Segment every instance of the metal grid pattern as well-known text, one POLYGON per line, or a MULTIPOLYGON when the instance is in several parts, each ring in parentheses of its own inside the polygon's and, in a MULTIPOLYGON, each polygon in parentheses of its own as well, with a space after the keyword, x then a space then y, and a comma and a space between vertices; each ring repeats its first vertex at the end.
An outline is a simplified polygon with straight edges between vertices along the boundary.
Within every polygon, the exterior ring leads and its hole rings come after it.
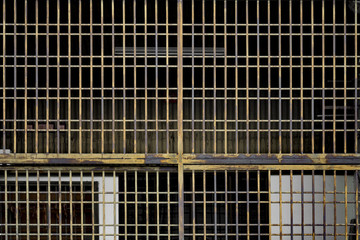
POLYGON ((2 102, 1 120, 2 129, 1 146, 5 161, 37 159, 49 159, 53 156, 75 159, 83 158, 139 160, 150 157, 173 164, 181 158, 202 159, 198 154, 230 156, 235 154, 240 160, 245 156, 262 154, 275 156, 281 161, 283 155, 304 154, 358 157, 358 31, 357 16, 358 2, 330 0, 316 1, 225 1, 195 0, 163 1, 153 0, 123 1, 39 0, 33 1, 3 0, 1 14, 2 40, 1 59, 2 89, 0 97, 2 102))
POLYGON ((74 169, 66 170, 43 169, 34 170, 7 170, 1 171, 0 203, 0 239, 62 239, 178 239, 178 202, 177 173, 173 171, 154 169, 98 171, 74 169))
POLYGON ((172 239, 290 239, 294 238, 313 239, 358 239, 358 203, 359 167, 347 166, 329 166, 317 167, 309 166, 299 169, 293 166, 223 166, 205 167, 201 166, 186 166, 184 174, 184 205, 179 204, 179 196, 178 173, 172 168, 108 168, 98 169, 70 167, 61 167, 23 168, 5 167, 0 174, 0 239, 172 239), (182 218, 185 225, 179 224, 182 218))

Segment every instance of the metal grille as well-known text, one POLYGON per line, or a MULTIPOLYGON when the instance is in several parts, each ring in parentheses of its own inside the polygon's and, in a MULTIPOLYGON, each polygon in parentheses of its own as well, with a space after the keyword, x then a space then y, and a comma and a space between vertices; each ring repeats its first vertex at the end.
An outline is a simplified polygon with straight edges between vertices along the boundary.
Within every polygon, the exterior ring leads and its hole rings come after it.
POLYGON ((359 182, 358 167, 325 166, 316 168, 309 166, 300 170, 290 166, 274 167, 266 166, 262 167, 236 166, 208 166, 206 170, 201 166, 187 166, 184 173, 184 200, 183 211, 179 211, 178 173, 170 168, 120 168, 97 170, 89 168, 50 168, 46 167, 21 169, 7 167, 0 172, 0 239, 166 239, 182 239, 178 232, 184 232, 184 239, 289 239, 293 238, 316 239, 358 239, 358 188, 359 182), (184 225, 179 225, 180 219, 184 219, 184 225))
POLYGON ((238 160, 255 153, 282 159, 290 154, 320 154, 322 159, 339 155, 358 156, 358 48, 357 1, 200 1, 196 0, 174 1, 143 0, 133 1, 81 1, 77 0, 57 1, 38 0, 34 1, 3 0, 1 13, 2 39, 1 59, 2 67, 1 115, 2 129, 1 146, 8 159, 49 159, 53 153, 64 158, 78 159, 82 157, 112 159, 142 159, 151 157, 172 163, 183 154, 186 159, 204 159, 203 154, 213 157, 217 154, 228 156, 236 154, 238 160))

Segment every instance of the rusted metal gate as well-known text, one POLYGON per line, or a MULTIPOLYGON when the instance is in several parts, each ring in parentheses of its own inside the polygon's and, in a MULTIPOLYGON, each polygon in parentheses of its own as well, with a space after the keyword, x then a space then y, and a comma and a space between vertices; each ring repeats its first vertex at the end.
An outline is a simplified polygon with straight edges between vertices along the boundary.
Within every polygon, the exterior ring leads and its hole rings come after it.
POLYGON ((180 0, 118 0, 3 0, 1 15, 2 36, 1 61, 2 89, 0 96, 2 102, 1 121, 2 129, 0 163, 0 239, 137 239, 295 239, 358 239, 358 191, 360 163, 358 148, 358 2, 334 0, 284 1, 180 0))

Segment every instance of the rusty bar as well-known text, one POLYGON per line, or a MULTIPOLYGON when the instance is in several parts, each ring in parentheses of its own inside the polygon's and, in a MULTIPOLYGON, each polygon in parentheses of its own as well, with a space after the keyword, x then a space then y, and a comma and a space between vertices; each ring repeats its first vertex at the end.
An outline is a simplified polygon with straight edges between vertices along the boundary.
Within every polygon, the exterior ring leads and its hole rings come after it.
POLYGON ((302 155, 304 152, 304 105, 304 92, 303 88, 304 83, 303 64, 303 47, 304 49, 303 42, 303 1, 300 1, 300 89, 300 109, 301 127, 300 125, 301 131, 301 144, 300 151, 302 155))
POLYGON ((103 0, 101 0, 101 10, 100 8, 101 14, 101 154, 104 154, 104 129, 104 5, 103 0))
MULTIPOLYGON (((226 155, 228 150, 227 123, 227 97, 227 80, 228 82, 227 75, 228 68, 227 65, 227 2, 228 1, 224 0, 224 139, 224 151, 226 155)), ((226 227, 226 233, 227 231, 227 225, 226 227)), ((226 237, 227 239, 227 234, 226 237)))
POLYGON ((114 155, 115 151, 115 9, 114 0, 111 0, 112 28, 112 74, 111 73, 112 79, 112 110, 111 108, 112 114, 112 129, 111 148, 112 150, 111 151, 114 155))
POLYGON ((36 66, 35 71, 35 78, 36 84, 35 82, 36 92, 35 114, 36 121, 35 132, 35 153, 38 153, 39 143, 38 127, 39 113, 39 95, 38 91, 39 85, 39 79, 38 60, 39 47, 38 30, 38 15, 39 17, 38 10, 38 0, 36 0, 35 5, 36 10, 35 17, 36 25, 35 29, 36 33, 35 45, 36 58, 35 62, 36 66))
POLYGON ((249 11, 248 0, 246 0, 246 153, 249 154, 250 150, 250 146, 249 127, 249 11))
POLYGON ((145 35, 144 33, 145 38, 144 43, 145 65, 145 154, 149 153, 148 152, 148 62, 147 45, 148 37, 147 39, 148 34, 147 29, 148 26, 147 21, 147 0, 144 0, 144 25, 145 35))
POLYGON ((257 42, 256 40, 257 46, 257 80, 256 78, 257 84, 257 153, 260 154, 260 109, 260 25, 259 6, 259 0, 257 0, 256 14, 257 22, 256 26, 257 32, 256 36, 257 38, 257 42))
POLYGON ((155 133, 156 137, 155 138, 155 142, 156 154, 158 154, 159 150, 159 124, 159 105, 158 107, 159 101, 158 91, 159 79, 158 68, 159 64, 158 53, 158 27, 158 0, 155 0, 155 90, 155 99, 155 133))
POLYGON ((292 1, 290 0, 289 3, 289 51, 290 59, 289 76, 290 100, 289 109, 290 133, 290 154, 294 153, 293 152, 293 41, 292 37, 293 37, 292 17, 292 1))
POLYGON ((137 84, 137 72, 136 74, 137 69, 136 64, 137 64, 136 59, 136 52, 137 54, 136 47, 137 44, 136 39, 136 0, 134 0, 133 3, 133 36, 134 46, 133 44, 134 50, 134 153, 137 153, 137 100, 136 102, 137 96, 137 90, 136 92, 137 84))
POLYGON ((16 91, 17 85, 17 27, 16 2, 18 0, 14 0, 14 128, 13 126, 14 134, 13 138, 14 150, 15 155, 17 152, 17 98, 17 89, 16 91))
MULTIPOLYGON (((249 190, 250 192, 249 183, 249 170, 246 170, 246 206, 247 212, 246 217, 246 221, 247 231, 246 229, 247 236, 247 240, 250 240, 250 202, 249 204, 250 199, 249 190)), ((216 190, 215 191, 216 193, 216 190)))
MULTIPOLYGON (((81 155, 82 151, 82 57, 81 59, 82 53, 82 44, 81 33, 82 31, 80 25, 81 27, 81 19, 82 21, 81 15, 82 15, 80 10, 79 12, 79 58, 79 152, 81 155)), ((82 7, 81 2, 83 0, 79 0, 79 10, 82 7)), ((90 25, 90 32, 90 34, 92 30, 92 26, 90 25)), ((91 47, 92 45, 90 41, 90 43, 90 50, 91 52, 91 47)), ((91 56, 90 55, 90 64, 92 60, 91 56)), ((91 24, 91 22, 92 18, 90 16, 90 24, 91 24)), ((90 74, 90 80, 91 78, 92 74, 91 76, 90 74)), ((90 36, 90 40, 91 42, 91 38, 90 36)))
POLYGON ((322 153, 325 153, 325 36, 324 38, 325 30, 325 12, 324 1, 322 1, 322 153))
POLYGON ((279 62, 278 66, 279 76, 279 81, 278 79, 279 87, 279 100, 278 104, 279 112, 279 152, 281 155, 282 151, 282 106, 281 99, 282 93, 281 95, 282 70, 281 65, 282 67, 282 63, 281 58, 282 60, 281 51, 281 37, 282 33, 281 10, 281 0, 278 0, 278 11, 279 31, 278 48, 279 62))
POLYGON ((25 155, 28 151, 28 125, 27 121, 28 117, 28 108, 27 104, 28 96, 28 91, 27 87, 28 83, 28 48, 27 44, 28 38, 28 28, 27 17, 28 19, 27 12, 28 4, 27 0, 24 1, 25 7, 24 18, 25 36, 25 40, 24 45, 25 49, 25 60, 24 65, 25 63, 24 74, 24 85, 25 89, 24 94, 24 132, 25 137, 24 138, 24 149, 25 155))
MULTIPOLYGON (((194 55, 194 47, 195 43, 194 24, 194 0, 192 0, 192 91, 192 103, 191 101, 192 107, 192 121, 191 125, 192 131, 192 151, 191 151, 194 155, 195 151, 195 137, 194 130, 195 122, 194 124, 195 107, 194 103, 195 99, 194 90, 195 82, 194 60, 195 62, 194 55)), ((204 116, 205 111, 206 110, 202 109, 202 113, 203 123, 205 120, 205 114, 204 116)), ((205 97, 203 94, 203 109, 204 107, 205 101, 205 97)), ((202 43, 204 46, 204 33, 203 35, 202 43)), ((203 153, 205 153, 205 149, 203 147, 203 153)), ((204 10, 205 9, 201 10, 204 11, 204 10)), ((204 131, 203 134, 205 134, 204 131)), ((204 67, 204 62, 203 65, 204 67)))
MULTIPOLYGON (((239 118, 238 113, 239 109, 238 100, 238 78, 239 80, 238 71, 238 44, 239 46, 238 39, 238 5, 236 0, 235 3, 235 146, 235 153, 238 154, 239 152, 239 142, 238 135, 239 137, 238 122, 239 118)), ((238 240, 238 232, 236 235, 237 240, 238 240)))
POLYGON ((27 169, 26 171, 26 239, 29 240, 30 240, 30 221, 29 200, 29 173, 27 169))
MULTIPOLYGON (((122 9, 123 21, 123 33, 122 31, 123 39, 122 38, 123 46, 123 67, 122 65, 123 71, 122 70, 123 80, 123 152, 125 155, 126 151, 126 93, 125 89, 126 83, 126 63, 125 52, 126 40, 125 35, 126 37, 126 33, 125 16, 126 18, 125 11, 125 0, 123 0, 122 5, 123 5, 122 9)), ((134 62, 136 62, 136 56, 134 59, 134 62)), ((134 87, 134 91, 136 92, 136 90, 134 87)), ((133 100, 136 101, 136 98, 133 100)))
POLYGON ((93 114, 94 110, 93 101, 93 80, 94 76, 93 71, 93 50, 94 46, 93 37, 93 27, 94 29, 93 22, 93 0, 90 0, 90 153, 93 153, 93 114))
POLYGON ((267 108, 268 114, 268 154, 270 155, 272 151, 271 150, 271 65, 271 22, 270 18, 271 14, 270 9, 271 11, 270 5, 271 7, 271 1, 268 1, 267 11, 268 11, 267 20, 268 28, 267 26, 268 31, 267 36, 268 45, 267 43, 268 53, 268 62, 267 66, 268 72, 267 71, 268 77, 268 104, 267 108))
POLYGON ((70 240, 73 240, 73 194, 72 177, 72 170, 70 170, 69 173, 69 190, 70 194, 69 198, 70 206, 70 240))
MULTIPOLYGON (((347 88, 346 90, 347 86, 347 25, 346 27, 347 20, 346 22, 347 10, 346 12, 347 6, 346 1, 344 1, 344 152, 346 155, 347 151, 347 88)), ((347 235, 347 230, 346 232, 346 237, 347 235)), ((354 61, 358 61, 357 59, 354 61)))
MULTIPOLYGON (((168 0, 166 0, 166 46, 166 153, 168 154, 170 150, 169 149, 170 145, 169 126, 169 86, 170 88, 169 81, 169 24, 168 20, 169 16, 169 11, 168 0)), ((170 239, 170 232, 168 236, 170 239)))
MULTIPOLYGON (((333 0, 333 97, 332 95, 333 99, 333 152, 335 155, 336 151, 336 9, 335 0, 333 0)), ((336 235, 335 233, 335 237, 336 239, 336 235)))
POLYGON ((315 135, 314 131, 315 123, 315 117, 314 93, 315 82, 314 73, 314 48, 315 50, 314 41, 314 1, 312 0, 311 3, 311 139, 312 137, 311 144, 311 152, 314 153, 315 151, 315 135))
MULTIPOLYGON (((3 116, 3 124, 2 128, 3 132, 2 132, 3 144, 2 149, 3 147, 3 151, 5 154, 6 144, 6 80, 5 82, 6 76, 6 57, 5 59, 6 53, 6 36, 5 38, 6 32, 6 2, 7 1, 3 0, 3 37, 3 60, 2 58, 3 64, 3 70, 2 74, 3 78, 3 90, 2 88, 3 94, 2 92, 3 96, 3 110, 2 108, 3 116)), ((6 226, 6 230, 7 232, 7 228, 6 226)))
POLYGON ((68 60, 68 93, 67 91, 68 97, 68 122, 68 154, 71 154, 71 34, 71 0, 68 0, 68 60))
POLYGON ((57 148, 56 153, 60 154, 60 0, 57 0, 57 42, 57 60, 56 69, 57 73, 56 78, 57 87, 56 94, 57 98, 56 99, 56 107, 57 105, 56 114, 56 118, 57 122, 56 126, 56 144, 57 148))

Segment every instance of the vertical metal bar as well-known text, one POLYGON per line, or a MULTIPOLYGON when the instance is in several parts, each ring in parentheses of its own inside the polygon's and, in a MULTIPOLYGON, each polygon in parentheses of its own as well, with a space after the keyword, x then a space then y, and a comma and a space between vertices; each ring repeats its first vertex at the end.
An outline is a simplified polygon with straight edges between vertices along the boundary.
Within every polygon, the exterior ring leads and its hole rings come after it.
POLYGON ((61 171, 58 171, 59 176, 58 181, 58 203, 59 213, 58 211, 59 216, 58 223, 59 235, 59 239, 62 240, 62 192, 61 175, 61 171))
MULTIPOLYGON (((358 71, 358 14, 355 13, 354 16, 355 14, 355 115, 355 153, 358 153, 358 76, 359 78, 358 71)), ((359 2, 355 1, 355 9, 358 9, 358 3, 359 2)), ((356 221, 358 221, 358 218, 356 218, 356 221)))
POLYGON ((13 140, 14 148, 14 152, 15 156, 17 152, 17 89, 16 91, 17 83, 17 25, 16 4, 17 0, 14 0, 14 133, 13 140))
MULTIPOLYGON (((81 240, 84 240, 84 198, 83 189, 84 191, 83 184, 83 171, 81 171, 80 174, 80 195, 81 205, 80 209, 81 213, 80 223, 81 229, 81 240)), ((99 204, 100 206, 100 203, 99 204)))
MULTIPOLYGON (((316 232, 316 226, 315 222, 316 224, 315 207, 315 177, 314 170, 312 170, 312 239, 315 240, 316 232)), ((302 211, 303 213, 303 210, 302 211)))
MULTIPOLYGON (((225 170, 225 240, 228 240, 228 217, 229 219, 228 214, 228 172, 229 171, 225 170)), ((260 233, 259 236, 260 238, 260 233)), ((260 228, 260 225, 259 226, 260 228)))
POLYGON ((94 188, 94 173, 95 172, 91 171, 91 195, 92 199, 91 197, 92 214, 92 238, 90 239, 95 240, 95 207, 94 209, 95 204, 94 201, 95 203, 94 188))
POLYGON ((249 154, 250 147, 249 144, 250 139, 249 134, 249 13, 248 0, 246 0, 246 153, 249 154))
POLYGON ((71 152, 71 0, 68 0, 68 100, 67 98, 68 102, 68 154, 72 153, 71 152))
POLYGON ((145 154, 149 153, 148 152, 148 65, 147 46, 147 35, 148 37, 147 28, 147 0, 144 0, 144 20, 145 40, 144 44, 145 64, 144 63, 145 67, 145 154))
POLYGON ((218 172, 214 171, 214 234, 215 240, 219 239, 218 238, 217 233, 218 233, 217 220, 217 173, 218 172))
POLYGON ((257 208, 258 206, 257 213, 257 226, 258 236, 258 240, 262 239, 261 238, 261 207, 260 201, 261 203, 260 194, 260 172, 258 169, 257 174, 257 208))
POLYGON ((336 203, 337 203, 336 196, 337 189, 336 185, 337 187, 336 180, 337 182, 336 177, 336 171, 334 171, 334 240, 338 239, 337 238, 336 229, 337 229, 336 224, 337 220, 337 216, 336 212, 337 214, 336 203))
MULTIPOLYGON (((82 20, 81 7, 82 7, 81 2, 83 0, 79 0, 79 152, 81 155, 82 151, 82 60, 81 55, 82 57, 82 53, 81 26, 81 18, 82 20)), ((90 24, 90 33, 91 35, 92 28, 90 24)), ((91 20, 92 18, 90 16, 90 23, 91 25, 91 20)), ((90 50, 92 46, 92 45, 90 42, 90 50)), ((91 62, 91 55, 90 57, 90 64, 91 62)), ((92 74, 91 76, 90 74, 90 80, 91 78, 92 74)), ((91 42, 91 38, 90 36, 90 40, 91 42)))
POLYGON ((104 109, 104 11, 103 0, 101 0, 101 153, 104 154, 104 109))
POLYGON ((136 55, 136 45, 137 47, 136 36, 136 0, 134 0, 133 3, 133 27, 133 32, 134 30, 133 36, 134 46, 133 44, 134 50, 134 153, 138 152, 137 151, 137 88, 137 78, 136 55))
POLYGON ((138 180, 138 173, 139 172, 135 171, 135 239, 138 240, 138 183, 136 182, 138 182, 137 178, 138 180))
POLYGON ((301 154, 305 153, 304 152, 304 131, 303 133, 304 125, 304 98, 303 87, 304 83, 303 64, 303 48, 304 50, 303 41, 303 1, 300 1, 300 30, 301 34, 300 39, 300 88, 301 86, 300 95, 300 109, 301 127, 300 125, 301 131, 301 154))
MULTIPOLYGON (((238 111, 238 86, 238 40, 238 1, 235 1, 235 145, 236 143, 235 149, 235 153, 238 154, 239 152, 239 145, 238 140, 239 142, 238 135, 238 111)), ((236 235, 237 239, 235 240, 238 240, 238 234, 236 235)))
POLYGON ((192 186, 192 239, 195 240, 196 228, 196 217, 195 210, 196 212, 195 205, 195 173, 193 169, 192 172, 192 182, 191 180, 192 186))
MULTIPOLYGON (((304 240, 304 234, 305 232, 304 227, 305 229, 304 222, 304 172, 305 171, 301 170, 301 234, 302 238, 300 239, 304 240)), ((314 225, 314 222, 313 223, 314 225)))
POLYGON ((282 172, 283 171, 279 170, 279 206, 280 204, 279 211, 279 216, 280 232, 280 240, 284 239, 283 238, 283 229, 282 216, 283 218, 282 213, 282 172))
MULTIPOLYGON (((171 229, 170 224, 171 226, 170 215, 170 173, 168 170, 167 175, 167 226, 168 238, 166 239, 170 240, 171 238, 171 229)), ((167 0, 166 2, 168 2, 167 0)))
POLYGON ((30 222, 30 218, 29 207, 30 209, 29 202, 29 174, 27 169, 26 172, 26 239, 29 240, 30 240, 30 225, 29 227, 30 222))
MULTIPOLYGON (((335 1, 337 0, 333 0, 333 97, 332 95, 333 99, 333 152, 335 155, 336 151, 336 12, 335 1)), ((336 239, 336 233, 334 236, 335 236, 336 239)))
POLYGON ((47 179, 48 177, 47 186, 47 194, 48 200, 47 198, 48 203, 47 208, 47 215, 48 233, 48 240, 51 240, 51 231, 52 233, 51 226, 51 175, 49 169, 47 172, 47 179))
POLYGON ((69 190, 70 194, 69 198, 70 202, 70 240, 73 240, 73 193, 72 176, 72 172, 70 169, 69 174, 69 190))
POLYGON ((111 139, 112 145, 112 153, 115 153, 115 11, 114 0, 111 1, 112 21, 112 141, 111 139))
POLYGON ((292 28, 292 4, 291 0, 289 2, 289 48, 290 62, 290 66, 289 70, 290 74, 289 78, 290 98, 289 111, 290 131, 290 154, 294 153, 293 152, 293 51, 293 43, 292 39, 293 35, 292 28))
MULTIPOLYGON (((38 108, 39 103, 38 98, 39 100, 38 88, 39 84, 38 59, 39 47, 39 43, 38 34, 39 36, 38 27, 38 0, 36 0, 35 5, 36 10, 35 11, 35 19, 36 23, 35 30, 36 31, 35 35, 35 50, 36 54, 35 65, 36 63, 35 72, 35 78, 36 84, 35 82, 36 92, 35 115, 36 120, 35 133, 35 151, 36 155, 38 153, 39 145, 38 125, 39 113, 39 106, 38 108)), ((6 96, 4 95, 3 95, 4 97, 6 96)))
MULTIPOLYGON (((116 200, 116 190, 117 192, 116 185, 116 173, 114 169, 113 174, 113 212, 114 210, 113 223, 114 239, 116 239, 117 231, 117 220, 116 222, 117 215, 117 211, 116 211, 118 203, 116 200)), ((125 223, 125 239, 127 239, 126 229, 127 225, 125 223)), ((124 215, 125 217, 126 220, 126 215, 124 215)), ((125 209, 125 205, 124 203, 124 207, 125 209)), ((125 187, 124 191, 126 189, 125 187)), ((123 212, 126 213, 126 212, 127 211, 123 212)), ((125 184, 125 181, 124 182, 125 184)))
POLYGON ((322 1, 322 152, 324 155, 325 151, 325 5, 325 1, 322 1))
POLYGON ((158 154, 159 148, 159 124, 158 120, 159 114, 159 109, 158 103, 159 105, 158 96, 158 88, 159 82, 158 65, 159 61, 158 60, 158 16, 158 0, 155 0, 155 66, 155 85, 156 90, 155 93, 156 97, 155 104, 155 129, 156 141, 155 139, 156 145, 156 154, 158 154))
POLYGON ((157 208, 157 214, 156 212, 157 216, 156 215, 157 223, 157 240, 160 240, 160 212, 159 207, 160 209, 159 200, 160 202, 159 195, 159 171, 156 171, 156 192, 157 208))
MULTIPOLYGON (((41 226, 40 217, 40 174, 38 169, 37 171, 37 239, 40 239, 40 224, 41 226)), ((5 182, 5 186, 7 184, 6 180, 5 182)))
MULTIPOLYGON (((235 207, 236 219, 235 218, 236 228, 235 232, 236 234, 236 240, 239 240, 239 208, 239 198, 238 194, 239 184, 238 170, 236 170, 235 175, 235 193, 236 194, 235 199, 236 203, 235 207)), ((269 216, 271 216, 270 214, 269 216)), ((270 218, 269 219, 270 221, 270 218)), ((270 227, 269 228, 270 230, 270 227)))
POLYGON ((250 202, 250 197, 249 190, 250 192, 249 183, 249 172, 250 171, 246 170, 246 207, 247 211, 246 218, 247 231, 246 229, 247 236, 247 240, 250 240, 250 205, 249 200, 250 202))
POLYGON ((217 137, 216 138, 217 134, 216 117, 217 117, 216 110, 217 110, 216 103, 216 87, 217 83, 216 76, 217 76, 216 72, 216 57, 217 59, 216 52, 216 36, 217 38, 216 31, 216 0, 214 0, 213 3, 213 30, 214 38, 213 42, 214 56, 214 70, 213 74, 214 88, 213 93, 214 97, 213 114, 213 125, 214 129, 213 142, 213 153, 216 153, 217 151, 216 143, 217 137))
MULTIPOLYGON (((345 239, 348 239, 348 194, 347 177, 347 170, 345 170, 344 183, 345 181, 345 190, 344 188, 345 192, 345 239)), ((345 5, 344 7, 346 7, 345 5)), ((324 238, 325 240, 325 237, 324 238)))
POLYGON ((279 31, 278 47, 279 63, 278 67, 279 75, 279 99, 278 105, 279 111, 279 130, 278 128, 279 134, 279 154, 283 153, 282 152, 282 109, 281 96, 282 96, 281 92, 282 72, 281 65, 282 67, 281 56, 281 45, 282 47, 281 38, 282 32, 281 27, 282 29, 281 20, 281 0, 278 0, 278 11, 279 31))
MULTIPOLYGON (((323 170, 323 239, 326 240, 326 196, 325 192, 326 188, 325 185, 326 187, 326 172, 327 171, 323 170)), ((345 209, 347 206, 348 205, 345 205, 345 209)), ((345 186, 346 184, 346 179, 345 181, 345 186)), ((346 216, 346 213, 345 214, 346 216)), ((347 233, 347 230, 346 231, 347 233)), ((346 238, 347 240, 347 237, 346 238)))
MULTIPOLYGON (((206 143, 205 139, 206 127, 206 115, 205 117, 206 112, 205 110, 206 106, 206 102, 205 97, 206 99, 205 86, 205 74, 206 76, 205 67, 205 20, 205 1, 203 0, 202 3, 202 97, 203 95, 202 104, 202 121, 203 119, 202 126, 202 137, 203 153, 207 152, 206 151, 206 143)), ((195 44, 195 43, 193 40, 193 48, 195 44)), ((194 37, 194 32, 193 34, 193 39, 194 37)))
MULTIPOLYGON (((347 4, 345 0, 344 2, 344 47, 344 152, 346 155, 347 151, 347 34, 346 17, 347 13, 346 8, 347 10, 347 4)), ((355 62, 358 61, 356 58, 355 62)))
POLYGON ((272 151, 271 148, 271 17, 270 19, 271 14, 270 9, 271 11, 270 5, 271 7, 271 2, 272 1, 268 0, 268 5, 267 9, 268 13, 267 17, 268 25, 268 32, 267 36, 268 46, 267 44, 268 50, 268 68, 267 66, 268 72, 268 105, 267 109, 268 113, 268 154, 270 155, 272 151))
POLYGON ((177 111, 178 125, 177 123, 178 131, 178 193, 179 193, 178 197, 179 225, 179 239, 182 240, 184 239, 184 188, 183 175, 184 171, 182 155, 183 155, 183 93, 183 0, 177 0, 177 30, 178 34, 177 43, 177 84, 178 88, 177 111))
POLYGON ((94 76, 93 71, 93 50, 94 46, 93 39, 93 0, 90 0, 90 153, 93 153, 93 114, 94 110, 93 101, 93 80, 94 76))
POLYGON ((56 67, 57 71, 57 75, 56 79, 57 83, 57 88, 56 92, 57 92, 56 96, 57 96, 56 100, 57 104, 56 116, 57 122, 57 132, 56 136, 57 142, 57 151, 56 151, 59 155, 60 151, 60 0, 57 0, 57 46, 57 63, 56 67))
POLYGON ((16 240, 19 240, 19 198, 19 189, 18 174, 18 170, 16 170, 15 173, 15 179, 16 177, 15 184, 15 196, 16 212, 15 218, 16 220, 16 240))
POLYGON ((105 201, 105 171, 102 171, 102 205, 103 209, 102 214, 103 212, 102 216, 103 214, 102 218, 103 222, 102 221, 103 229, 103 239, 105 239, 106 235, 106 217, 105 212, 106 208, 105 201))
POLYGON ((4 195, 5 206, 5 240, 7 240, 9 239, 8 234, 8 204, 8 179, 7 181, 8 176, 8 172, 6 169, 4 172, 4 188, 5 197, 4 195))
POLYGON ((356 213, 355 217, 356 221, 356 239, 358 239, 359 235, 359 210, 358 201, 359 201, 358 197, 359 191, 358 192, 359 179, 358 170, 356 170, 355 175, 355 203, 356 213))
POLYGON ((206 172, 204 169, 203 174, 203 220, 204 218, 203 223, 203 229, 204 239, 206 239, 207 233, 206 227, 207 225, 206 217, 207 217, 206 198, 206 191, 207 193, 206 186, 206 172))
MULTIPOLYGON (((271 193, 272 195, 271 188, 271 170, 268 170, 268 202, 270 206, 271 206, 272 201, 271 198, 271 193)), ((271 216, 272 216, 271 213, 271 207, 270 208, 269 206, 269 210, 268 212, 270 217, 269 218, 269 223, 268 227, 269 231, 269 240, 271 240, 272 235, 272 231, 271 216)), ((236 240, 238 240, 237 238, 236 240)), ((269 2, 270 4, 270 1, 269 2)))
POLYGON ((257 26, 256 24, 257 32, 257 57, 257 102, 257 153, 260 154, 260 109, 260 25, 259 6, 259 0, 257 0, 256 14, 257 20, 257 26))
POLYGON ((28 97, 28 91, 27 87, 28 83, 28 65, 27 46, 28 36, 27 38, 28 33, 27 17, 27 0, 25 0, 24 4, 25 4, 24 20, 25 30, 25 40, 24 45, 25 49, 25 57, 24 80, 24 85, 25 89, 24 94, 24 132, 25 130, 24 136, 25 134, 24 141, 24 151, 26 155, 28 151, 28 127, 27 123, 28 115, 27 103, 28 97))
POLYGON ((2 149, 3 147, 3 151, 5 154, 6 144, 6 56, 6 30, 6 2, 7 1, 3 0, 3 90, 2 88, 3 94, 3 119, 3 133, 2 131, 3 144, 2 149))
MULTIPOLYGON (((169 11, 168 0, 166 0, 166 152, 168 155, 169 151, 170 144, 169 131, 169 86, 170 88, 169 83, 169 30, 168 21, 169 11)), ((170 233, 169 236, 170 238, 170 233)))
POLYGON ((127 233, 128 235, 127 230, 128 230, 127 219, 128 214, 127 213, 127 193, 128 195, 127 190, 127 171, 124 171, 124 221, 125 229, 124 227, 125 240, 127 240, 127 233))
POLYGON ((50 79, 49 74, 49 47, 50 49, 49 40, 49 1, 46 1, 46 153, 49 154, 49 116, 50 112, 49 103, 49 83, 50 79))
POLYGON ((148 175, 148 171, 146 171, 146 183, 145 187, 146 191, 146 240, 149 240, 149 216, 150 218, 149 213, 149 184, 148 175))
MULTIPOLYGON (((228 147, 227 134, 227 88, 227 69, 228 71, 227 64, 227 2, 228 1, 224 0, 224 139, 224 153, 227 154, 228 147)), ((227 232, 227 227, 226 230, 227 232)), ((227 234, 226 237, 227 239, 227 234)))
MULTIPOLYGON (((123 0, 122 4, 123 6, 123 14, 122 12, 123 18, 123 34, 122 32, 123 38, 122 40, 123 44, 123 67, 122 65, 123 70, 122 75, 123 73, 123 153, 126 154, 126 93, 125 89, 126 85, 126 59, 125 55, 126 41, 126 35, 125 12, 125 0, 123 0)), ((136 98, 134 98, 135 103, 136 102, 136 98)), ((134 52, 136 51, 134 47, 134 52)), ((136 62, 136 57, 135 60, 134 62, 136 62)), ((136 93, 136 88, 135 91, 136 93)))
POLYGON ((312 148, 311 146, 312 151, 310 152, 314 153, 315 151, 315 136, 314 131, 315 123, 314 119, 315 113, 314 96, 315 98, 314 91, 314 48, 315 50, 314 41, 314 0, 312 0, 311 3, 311 127, 312 131, 311 136, 311 142, 312 148))
MULTIPOLYGON (((192 0, 192 45, 192 94, 192 103, 191 101, 192 107, 192 121, 191 125, 192 131, 192 154, 194 154, 195 142, 194 125, 195 127, 194 118, 195 112, 194 107, 195 109, 194 100, 195 102, 194 87, 195 83, 194 81, 195 77, 194 70, 194 61, 195 63, 194 54, 195 39, 194 28, 195 28, 194 25, 194 0, 192 0)), ((205 97, 203 94, 203 100, 202 98, 203 105, 202 113, 203 123, 204 121, 204 107, 205 97)), ((204 34, 202 34, 202 43, 204 46, 204 34)), ((205 150, 203 147, 203 152, 204 154, 205 150)), ((202 14, 204 10, 202 8, 202 14)), ((204 67, 204 62, 203 65, 204 67)))
POLYGON ((293 240, 294 230, 294 219, 293 202, 293 172, 294 171, 290 170, 290 239, 293 240))

